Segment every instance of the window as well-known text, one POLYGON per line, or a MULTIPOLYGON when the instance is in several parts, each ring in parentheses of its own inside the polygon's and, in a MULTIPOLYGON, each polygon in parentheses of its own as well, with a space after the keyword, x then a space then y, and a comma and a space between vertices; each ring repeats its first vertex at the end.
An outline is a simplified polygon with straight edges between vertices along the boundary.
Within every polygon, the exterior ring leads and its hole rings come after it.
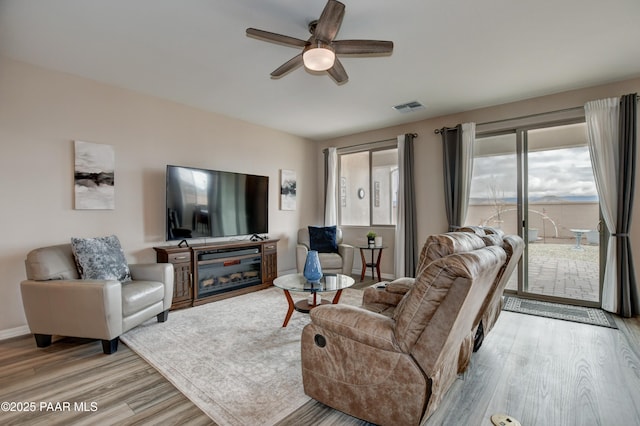
POLYGON ((398 180, 398 155, 396 147, 339 154, 339 223, 343 226, 395 225, 396 219, 398 180))

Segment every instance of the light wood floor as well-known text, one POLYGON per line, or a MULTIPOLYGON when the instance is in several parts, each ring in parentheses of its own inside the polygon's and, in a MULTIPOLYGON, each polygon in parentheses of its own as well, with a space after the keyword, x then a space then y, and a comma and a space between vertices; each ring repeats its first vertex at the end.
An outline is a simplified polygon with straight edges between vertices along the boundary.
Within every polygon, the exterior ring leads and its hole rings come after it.
POLYGON ((152 367, 121 342, 118 351, 111 355, 103 355, 100 341, 65 338, 44 349, 38 349, 31 335, 0 342, 0 402, 9 401, 18 403, 33 402, 37 404, 35 412, 12 412, 0 411, 0 424, 9 425, 130 424, 205 425, 212 424, 211 420, 152 367), (61 403, 70 402, 70 411, 48 411, 39 407, 41 402, 61 403), (86 402, 87 411, 76 411, 74 404, 86 402), (97 403, 97 410, 92 412, 91 402, 97 403))
MULTIPOLYGON (((640 319, 617 319, 619 330, 507 312, 503 312, 496 326, 473 359, 468 371, 457 380, 434 415, 427 421, 425 425, 490 425, 490 415, 504 411, 519 420, 523 426, 574 425, 640 425, 640 319)), ((99 342, 76 339, 64 339, 45 349, 36 348, 32 336, 26 336, 0 342, 0 401, 35 402, 39 408, 33 412, 0 412, 0 425, 65 424, 156 424, 197 425, 214 424, 210 419, 143 360, 121 343, 117 354, 104 356, 99 342), (51 413, 40 409, 40 402, 70 402, 71 410, 51 413), (76 411, 75 402, 86 402, 88 412, 76 411), (91 402, 97 403, 97 410, 91 411, 91 402)), ((312 400, 282 421, 279 425, 367 425, 363 421, 347 416, 312 400)))
POLYGON ((502 312, 495 329, 489 334, 464 375, 452 388, 438 410, 426 424, 430 426, 444 424, 490 425, 489 416, 498 413, 508 413, 524 426, 545 425, 640 425, 640 333, 640 322, 638 318, 618 322, 620 330, 508 312, 502 312))

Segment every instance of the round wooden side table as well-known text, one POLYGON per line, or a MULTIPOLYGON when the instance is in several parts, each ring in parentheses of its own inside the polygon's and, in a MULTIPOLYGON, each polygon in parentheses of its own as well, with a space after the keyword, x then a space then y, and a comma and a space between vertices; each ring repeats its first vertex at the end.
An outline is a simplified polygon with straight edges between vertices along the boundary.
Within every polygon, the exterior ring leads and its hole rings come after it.
POLYGON ((372 279, 375 279, 375 274, 377 271, 378 282, 382 281, 381 280, 380 265, 382 253, 383 249, 387 247, 383 246, 375 246, 371 247, 367 246, 359 246, 362 263, 361 281, 363 281, 365 276, 366 270, 369 266, 371 269, 372 279), (371 261, 367 262, 365 255, 365 251, 371 251, 371 261), (377 257, 375 255, 378 250, 377 257))

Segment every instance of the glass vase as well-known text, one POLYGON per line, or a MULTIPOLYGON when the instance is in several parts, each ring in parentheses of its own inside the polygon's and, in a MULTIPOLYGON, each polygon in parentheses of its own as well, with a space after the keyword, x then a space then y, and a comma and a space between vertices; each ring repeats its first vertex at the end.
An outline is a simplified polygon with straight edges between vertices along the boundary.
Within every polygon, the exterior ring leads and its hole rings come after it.
POLYGON ((307 281, 311 283, 318 283, 323 276, 318 254, 317 250, 310 250, 307 255, 305 263, 304 270, 303 274, 307 281))

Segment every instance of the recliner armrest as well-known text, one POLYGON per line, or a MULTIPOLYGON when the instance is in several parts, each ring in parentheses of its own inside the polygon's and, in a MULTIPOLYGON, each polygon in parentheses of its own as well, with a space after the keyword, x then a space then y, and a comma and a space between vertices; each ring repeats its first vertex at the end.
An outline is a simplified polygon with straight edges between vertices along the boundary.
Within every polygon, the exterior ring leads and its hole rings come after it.
POLYGON ((386 291, 393 293, 404 295, 414 286, 415 282, 415 278, 407 277, 403 277, 395 280, 387 284, 386 291))
POLYGON ((374 304, 383 304, 391 306, 397 306, 408 291, 414 286, 415 278, 403 277, 390 282, 383 283, 379 283, 374 287, 369 287, 364 290, 363 297, 363 305, 374 304), (383 284, 385 288, 377 288, 383 284))
POLYGON ((400 352, 394 334, 394 321, 388 317, 353 306, 347 305, 336 304, 334 305, 322 305, 317 307, 310 311, 311 320, 316 325, 322 328, 358 342, 383 350, 394 352, 400 352))
POLYGON ((392 306, 397 306, 400 302, 404 296, 403 294, 388 292, 385 288, 369 287, 364 290, 363 295, 363 305, 374 304, 382 304, 392 306))

